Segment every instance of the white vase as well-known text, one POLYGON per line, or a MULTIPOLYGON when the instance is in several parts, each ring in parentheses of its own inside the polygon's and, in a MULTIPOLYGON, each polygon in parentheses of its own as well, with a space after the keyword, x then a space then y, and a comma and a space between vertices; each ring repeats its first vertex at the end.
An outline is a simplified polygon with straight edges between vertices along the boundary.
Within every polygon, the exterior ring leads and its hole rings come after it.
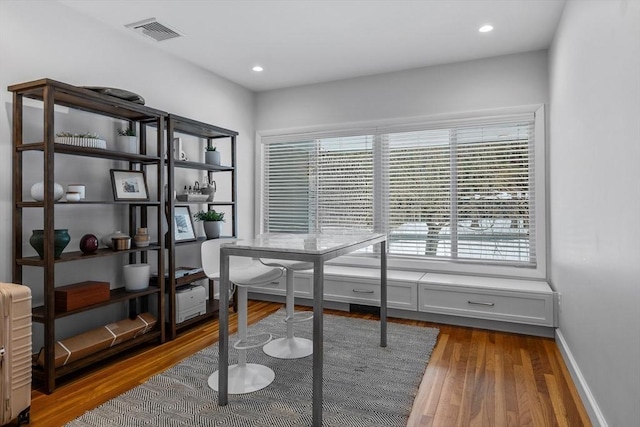
MULTIPOLYGON (((34 200, 39 201, 43 201, 45 197, 44 186, 44 182, 38 182, 31 187, 30 192, 34 200)), ((54 183, 54 200, 57 201, 61 199, 64 194, 64 190, 62 186, 58 183, 54 183)))
POLYGON ((149 285, 150 273, 150 264, 130 264, 123 266, 125 286, 125 290, 131 292, 139 291, 147 289, 149 285))
POLYGON ((136 136, 132 136, 120 135, 117 139, 117 143, 116 150, 129 153, 138 153, 138 142, 136 136))
POLYGON ((219 238, 221 234, 222 221, 204 221, 203 226, 204 224, 204 229, 207 239, 212 239, 219 238))
POLYGON ((220 165, 220 152, 216 151, 205 151, 205 163, 207 164, 216 165, 220 165))

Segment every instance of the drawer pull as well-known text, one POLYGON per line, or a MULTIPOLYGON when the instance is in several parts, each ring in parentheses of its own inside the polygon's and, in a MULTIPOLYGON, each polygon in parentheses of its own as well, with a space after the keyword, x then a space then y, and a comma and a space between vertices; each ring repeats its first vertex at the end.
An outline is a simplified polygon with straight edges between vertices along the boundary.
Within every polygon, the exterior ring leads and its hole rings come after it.
POLYGON ((484 302, 472 301, 468 301, 468 304, 476 305, 489 306, 494 306, 495 304, 491 302, 484 302))
POLYGON ((262 286, 279 286, 280 284, 280 282, 271 282, 265 285, 262 286))
POLYGON ((368 290, 356 289, 351 290, 355 293, 366 294, 372 294, 375 292, 372 290, 368 290))

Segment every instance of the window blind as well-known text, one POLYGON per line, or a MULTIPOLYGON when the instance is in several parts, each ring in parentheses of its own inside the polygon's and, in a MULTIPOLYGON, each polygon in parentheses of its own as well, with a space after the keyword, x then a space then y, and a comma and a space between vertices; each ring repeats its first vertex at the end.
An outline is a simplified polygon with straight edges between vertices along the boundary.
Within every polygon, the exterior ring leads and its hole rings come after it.
POLYGON ((276 143, 267 145, 264 151, 263 196, 263 222, 265 230, 272 232, 292 232, 305 233, 310 231, 313 218, 314 183, 310 172, 313 167, 315 154, 315 141, 302 141, 294 144, 290 143, 276 143))
POLYGON ((536 266, 534 118, 532 113, 512 116, 483 118, 380 128, 360 129, 361 135, 352 129, 341 136, 339 129, 334 136, 328 130, 318 134, 274 136, 264 138, 263 193, 262 223, 264 231, 315 232, 357 228, 388 233, 390 256, 441 259, 536 266))

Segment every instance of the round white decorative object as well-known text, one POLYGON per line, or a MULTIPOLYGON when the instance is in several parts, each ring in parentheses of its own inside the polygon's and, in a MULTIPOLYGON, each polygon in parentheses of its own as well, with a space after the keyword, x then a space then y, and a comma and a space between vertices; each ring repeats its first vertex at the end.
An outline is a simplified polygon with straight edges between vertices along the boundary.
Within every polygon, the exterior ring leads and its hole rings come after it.
POLYGON ((79 192, 67 192, 66 195, 66 200, 69 202, 76 202, 80 201, 81 197, 79 192))
POLYGON ((125 290, 130 292, 141 291, 147 289, 149 285, 150 276, 151 272, 150 268, 150 264, 130 264, 123 266, 125 286, 125 290))
MULTIPOLYGON (((34 200, 39 201, 43 201, 45 197, 44 188, 44 182, 38 182, 31 187, 30 193, 34 200)), ((62 186, 58 183, 54 183, 54 200, 57 201, 61 199, 64 194, 64 190, 62 186)))

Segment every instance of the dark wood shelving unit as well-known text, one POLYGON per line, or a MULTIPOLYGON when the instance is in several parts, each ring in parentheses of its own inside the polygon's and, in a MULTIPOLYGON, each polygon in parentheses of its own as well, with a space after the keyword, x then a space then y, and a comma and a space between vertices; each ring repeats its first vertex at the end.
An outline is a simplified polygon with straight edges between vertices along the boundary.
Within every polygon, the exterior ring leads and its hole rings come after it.
POLYGON ((9 86, 8 90, 13 92, 12 130, 13 162, 12 279, 14 283, 23 283, 23 269, 28 268, 40 268, 43 272, 42 286, 44 298, 43 306, 33 308, 32 321, 43 324, 43 344, 44 367, 34 363, 33 375, 43 382, 44 391, 50 394, 54 389, 58 378, 145 343, 166 341, 164 282, 140 292, 127 292, 122 288, 110 290, 110 300, 62 313, 55 310, 56 270, 78 268, 75 263, 123 254, 129 257, 129 262, 136 262, 138 255, 142 263, 147 261, 149 251, 158 251, 157 269, 164 272, 164 243, 162 225, 164 220, 166 200, 162 185, 165 181, 164 147, 167 113, 142 105, 49 79, 43 79, 9 86), (130 317, 136 311, 139 301, 146 308, 149 295, 157 294, 157 326, 144 335, 58 368, 54 364, 56 339, 56 319, 70 316, 109 305, 128 303, 130 317), (59 209, 66 210, 97 204, 128 207, 128 229, 130 236, 138 226, 146 227, 151 214, 155 215, 159 240, 147 247, 119 251, 100 249, 94 254, 86 255, 81 252, 64 252, 59 259, 54 259, 54 231, 59 209), (56 154, 129 162, 128 169, 147 172, 149 168, 155 168, 154 173, 146 173, 146 179, 155 183, 156 195, 147 202, 119 202, 102 200, 73 202, 56 202, 54 198, 55 164, 60 160, 56 154), (139 126, 138 153, 74 146, 55 142, 55 117, 54 110, 56 106, 68 107, 71 111, 82 111, 98 116, 124 121, 130 126, 139 126), (41 152, 43 160, 44 201, 23 200, 24 176, 30 172, 23 167, 23 155, 27 152, 41 152), (44 230, 44 244, 43 257, 23 257, 24 231, 29 229, 23 217, 23 210, 39 210, 43 212, 43 224, 35 228, 44 230), (42 139, 38 142, 23 142, 24 110, 24 98, 41 101, 43 114, 42 139), (147 153, 147 126, 155 127, 157 136, 154 153, 147 153))
MULTIPOLYGON (((220 239, 238 238, 237 221, 236 188, 237 182, 236 159, 236 140, 238 133, 234 131, 172 114, 167 116, 167 135, 168 153, 174 153, 174 138, 184 134, 197 138, 211 148, 214 141, 218 144, 228 144, 224 147, 229 150, 231 163, 227 165, 213 165, 202 162, 177 160, 170 156, 166 160, 167 172, 168 194, 173 194, 175 189, 175 177, 176 169, 185 169, 202 171, 207 173, 208 180, 211 181, 216 173, 230 173, 230 189, 231 199, 223 201, 215 200, 211 202, 177 202, 172 199, 167 201, 168 218, 172 218, 176 204, 185 205, 200 205, 205 206, 209 209, 218 206, 230 207, 231 213, 232 235, 220 239)), ((166 245, 168 252, 168 269, 166 287, 169 306, 167 317, 167 333, 169 339, 174 339, 178 331, 200 321, 217 315, 218 304, 214 299, 214 280, 208 280, 208 288, 209 298, 205 314, 177 324, 176 303, 176 288, 207 277, 203 273, 197 277, 175 278, 176 267, 175 262, 176 251, 187 245, 200 244, 204 239, 188 242, 175 243, 173 224, 170 220, 166 245)))

